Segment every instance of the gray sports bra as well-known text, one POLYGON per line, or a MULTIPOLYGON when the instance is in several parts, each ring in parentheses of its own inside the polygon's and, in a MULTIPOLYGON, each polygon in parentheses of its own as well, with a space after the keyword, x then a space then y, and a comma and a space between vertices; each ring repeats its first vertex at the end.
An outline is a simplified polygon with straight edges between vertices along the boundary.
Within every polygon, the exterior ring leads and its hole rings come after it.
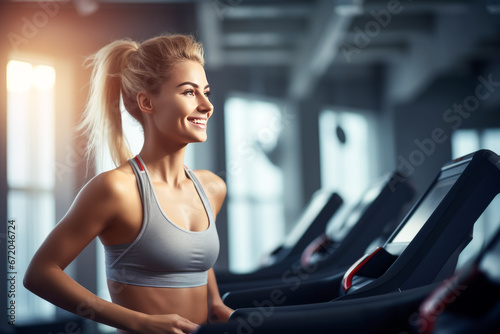
POLYGON ((142 286, 179 288, 200 286, 207 284, 207 271, 215 264, 219 251, 219 241, 215 225, 214 215, 208 199, 199 181, 193 172, 185 167, 185 172, 194 184, 205 208, 209 221, 209 226, 206 230, 197 232, 183 229, 171 221, 163 212, 158 201, 148 172, 145 165, 139 155, 129 161, 136 176, 143 209, 143 218, 141 230, 133 243, 104 246, 106 262, 106 274, 108 279, 123 283, 142 286))

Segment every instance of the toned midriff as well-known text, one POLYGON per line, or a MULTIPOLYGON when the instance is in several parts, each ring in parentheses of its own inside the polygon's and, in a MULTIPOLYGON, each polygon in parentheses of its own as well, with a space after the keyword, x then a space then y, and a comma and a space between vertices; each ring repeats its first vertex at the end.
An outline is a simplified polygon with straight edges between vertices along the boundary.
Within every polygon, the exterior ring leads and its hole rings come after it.
MULTIPOLYGON (((140 312, 153 315, 158 314, 177 314, 197 324, 204 324, 207 320, 207 285, 195 287, 185 288, 172 288, 148 287, 131 285, 108 280, 108 286, 112 300, 115 303, 130 309, 140 312)), ((129 332, 121 330, 117 330, 119 334, 124 334, 129 332)))

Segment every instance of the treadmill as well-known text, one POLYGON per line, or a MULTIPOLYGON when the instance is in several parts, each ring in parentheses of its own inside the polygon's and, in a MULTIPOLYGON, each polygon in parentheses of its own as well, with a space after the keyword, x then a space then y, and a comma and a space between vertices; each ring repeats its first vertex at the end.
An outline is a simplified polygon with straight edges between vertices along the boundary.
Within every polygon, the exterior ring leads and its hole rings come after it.
POLYGON ((300 256, 303 249, 318 235, 324 231, 327 224, 333 215, 335 215, 343 203, 342 198, 336 192, 320 189, 315 192, 302 212, 298 221, 285 241, 283 245, 273 251, 268 260, 267 265, 251 273, 245 274, 237 274, 225 271, 216 271, 216 275, 218 284, 222 284, 230 282, 253 280, 260 277, 264 277, 273 276, 287 268, 289 262, 300 256))
MULTIPOLYGON (((357 259, 364 254, 366 250, 382 244, 394 229, 402 216, 404 207, 410 204, 416 193, 415 187, 410 180, 396 172, 385 175, 374 182, 367 190, 359 202, 345 215, 335 215, 320 235, 307 246, 302 248, 302 253, 283 261, 278 270, 261 272, 257 275, 246 275, 235 281, 219 284, 219 290, 221 294, 239 290, 297 281, 307 275, 307 279, 331 274, 332 270, 340 269, 344 270, 357 259)), ((223 299, 231 304, 231 297, 227 293, 223 299)))
MULTIPOLYGON (((249 289, 247 297, 252 300, 253 308, 238 309, 232 314, 228 323, 223 325, 202 326, 198 333, 232 332, 241 331, 242 325, 249 325, 253 333, 269 333, 274 332, 301 333, 313 331, 317 333, 337 332, 342 333, 342 327, 338 327, 335 319, 342 322, 335 314, 347 315, 342 309, 354 305, 372 307, 374 312, 378 309, 384 311, 405 298, 417 299, 448 277, 454 273, 459 254, 472 238, 472 230, 475 222, 491 201, 500 191, 500 157, 488 150, 479 151, 457 159, 444 165, 432 184, 413 207, 385 244, 362 257, 341 275, 335 274, 327 280, 320 280, 302 283, 298 286, 283 285, 269 287, 265 289, 249 289), (315 303, 285 306, 287 299, 297 295, 307 298, 313 292, 317 294, 315 303), (336 295, 330 300, 324 301, 324 295, 336 295), (320 284, 323 297, 315 287, 320 284)), ((361 319, 358 312, 356 319, 351 317, 353 327, 361 319)), ((371 314, 362 314, 366 318, 373 318, 371 314)), ((384 317, 384 312, 378 312, 380 317, 384 317)), ((403 310, 404 302, 399 305, 403 310)))
POLYGON ((442 283, 426 298, 419 308, 418 317, 413 326, 414 331, 423 334, 456 334, 469 333, 496 334, 500 332, 500 227, 484 250, 453 275, 442 283))

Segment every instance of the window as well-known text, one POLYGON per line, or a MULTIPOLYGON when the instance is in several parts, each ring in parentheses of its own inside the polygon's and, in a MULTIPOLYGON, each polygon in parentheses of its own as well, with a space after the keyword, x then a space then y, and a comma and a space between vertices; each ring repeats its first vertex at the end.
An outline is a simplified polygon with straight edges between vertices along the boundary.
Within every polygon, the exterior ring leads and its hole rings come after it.
POLYGON ((326 110, 320 113, 319 122, 321 177, 321 187, 335 190, 342 196, 347 206, 359 200, 371 180, 378 174, 371 144, 376 141, 371 140, 372 135, 368 120, 365 116, 359 113, 340 111, 326 110))
POLYGON ((33 255, 55 224, 55 202, 54 198, 55 180, 55 172, 53 164, 55 160, 55 134, 54 87, 56 75, 54 68, 37 62, 29 62, 13 59, 7 63, 7 171, 8 191, 7 198, 9 219, 15 220, 16 230, 16 268, 18 283, 16 294, 16 306, 17 319, 47 318, 55 316, 55 306, 49 303, 26 290, 19 287, 22 278, 33 255))
POLYGON ((227 199, 228 217, 229 267, 232 272, 248 272, 258 268, 262 257, 268 254, 283 241, 285 230, 284 205, 284 181, 283 172, 280 168, 277 156, 285 151, 280 139, 284 127, 288 123, 284 119, 284 106, 277 103, 241 97, 231 97, 226 101, 225 110, 226 162, 228 192, 227 199))

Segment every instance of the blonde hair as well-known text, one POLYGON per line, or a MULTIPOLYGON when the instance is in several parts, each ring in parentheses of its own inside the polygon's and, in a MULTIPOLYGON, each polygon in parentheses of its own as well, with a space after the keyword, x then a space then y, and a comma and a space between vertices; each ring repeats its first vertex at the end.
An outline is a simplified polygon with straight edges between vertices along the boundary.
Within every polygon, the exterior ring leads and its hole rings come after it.
POLYGON ((191 36, 185 35, 160 35, 140 43, 127 39, 117 40, 105 46, 96 53, 86 59, 87 67, 93 67, 88 101, 79 128, 88 137, 87 154, 88 162, 104 152, 106 142, 113 161, 116 166, 123 164, 129 159, 133 157, 129 146, 123 133, 120 109, 120 97, 122 98, 124 106, 131 116, 141 124, 144 130, 144 120, 136 99, 138 92, 145 92, 152 95, 159 94, 162 85, 168 78, 173 66, 187 60, 194 61, 204 65, 203 50, 202 45, 191 36))

